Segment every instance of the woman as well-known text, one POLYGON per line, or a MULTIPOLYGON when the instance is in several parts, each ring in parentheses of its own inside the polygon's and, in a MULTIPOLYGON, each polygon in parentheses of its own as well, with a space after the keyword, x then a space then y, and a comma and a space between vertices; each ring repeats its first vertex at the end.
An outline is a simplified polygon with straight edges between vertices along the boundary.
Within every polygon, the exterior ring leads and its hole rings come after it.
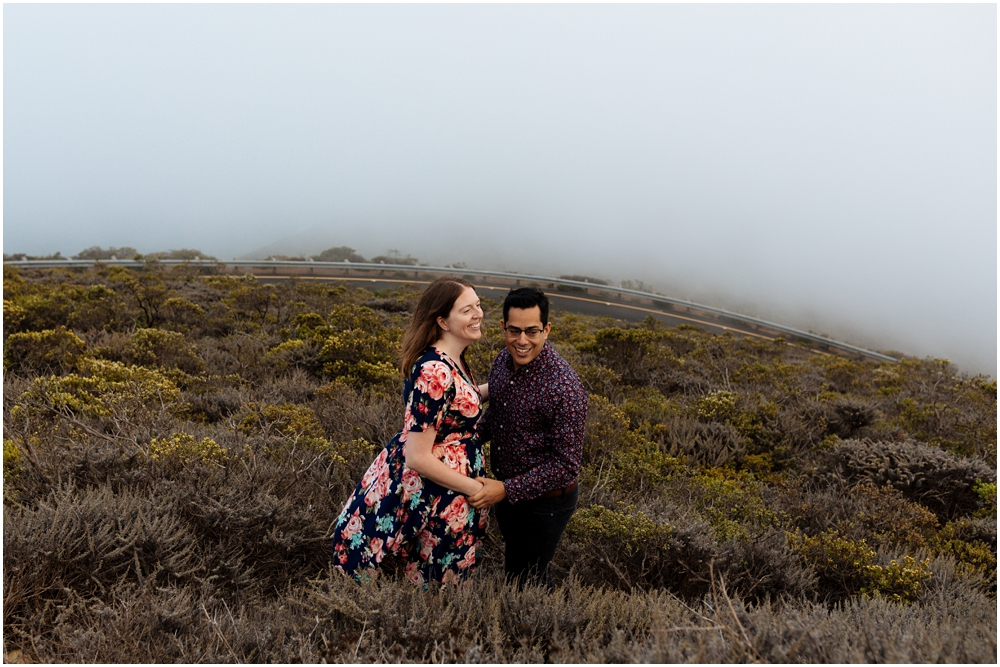
POLYGON ((399 554, 407 563, 406 578, 417 585, 457 582, 473 569, 478 543, 485 527, 485 513, 468 505, 466 496, 473 495, 484 486, 473 478, 484 474, 484 462, 475 427, 482 410, 482 396, 465 362, 464 349, 480 338, 483 313, 474 287, 466 280, 450 277, 437 279, 424 291, 402 342, 401 369, 406 381, 404 387, 405 412, 402 430, 389 442, 369 468, 337 520, 333 549, 336 568, 361 580, 370 579, 387 553, 399 554))

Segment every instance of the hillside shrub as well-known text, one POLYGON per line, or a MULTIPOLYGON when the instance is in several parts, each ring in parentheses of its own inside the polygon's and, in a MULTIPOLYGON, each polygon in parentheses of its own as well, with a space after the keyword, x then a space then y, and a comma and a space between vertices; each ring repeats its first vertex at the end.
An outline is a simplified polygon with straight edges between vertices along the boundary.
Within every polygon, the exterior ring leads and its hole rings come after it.
POLYGON ((616 510, 599 504, 578 509, 566 530, 572 541, 566 547, 566 556, 574 570, 590 581, 599 581, 618 588, 630 590, 638 586, 668 588, 686 596, 696 596, 705 592, 710 582, 705 576, 713 553, 712 546, 700 536, 654 520, 631 504, 616 510))
POLYGON ((53 330, 34 331, 11 334, 4 343, 4 371, 33 371, 39 373, 47 373, 64 372, 75 369, 86 350, 86 343, 62 325, 53 330))
MULTIPOLYGON (((261 433, 266 450, 274 455, 299 447, 320 452, 331 451, 331 443, 325 436, 322 428, 314 412, 309 407, 293 404, 269 405, 261 406, 255 403, 250 403, 245 406, 248 413, 239 423, 239 430, 246 433, 261 433)), ((342 463, 347 463, 344 459, 334 453, 335 458, 342 463)))
POLYGON ((622 382, 629 384, 646 384, 658 368, 677 364, 675 359, 668 348, 658 345, 658 337, 656 332, 643 328, 622 329, 617 327, 609 327, 595 333, 592 340, 575 346, 580 352, 594 355, 601 362, 622 378, 622 382))
POLYGON ((174 296, 173 291, 165 282, 164 272, 157 266, 151 265, 140 271, 135 271, 119 266, 111 266, 102 271, 105 278, 125 299, 130 306, 136 310, 136 320, 142 327, 155 327, 161 320, 161 309, 167 300, 174 296))
POLYGON ((900 563, 895 560, 884 566, 875 563, 876 552, 863 541, 854 541, 843 538, 835 531, 828 531, 815 536, 809 536, 797 531, 788 535, 789 545, 796 551, 816 570, 822 591, 834 596, 843 596, 844 592, 857 593, 868 596, 881 595, 898 602, 909 602, 915 599, 920 592, 923 581, 930 578, 929 559, 918 563, 908 554, 900 563))
POLYGON ((123 352, 124 361, 129 364, 144 366, 160 366, 166 368, 176 368, 187 373, 201 373, 206 365, 198 356, 196 348, 182 333, 153 328, 139 328, 130 337, 123 352))
POLYGON ((838 397, 833 400, 825 403, 826 434, 832 434, 844 439, 855 437, 863 428, 874 423, 878 417, 877 408, 871 402, 854 399, 847 397, 838 397))
POLYGON ((3 443, 3 477, 5 485, 14 479, 17 475, 22 464, 22 456, 20 451, 15 442, 4 438, 3 443))
POLYGON ((983 463, 974 459, 965 458, 919 442, 874 442, 850 440, 842 442, 829 453, 825 460, 829 472, 850 483, 865 483, 880 486, 890 485, 901 491, 909 498, 924 505, 946 520, 978 510, 983 504, 975 490, 976 485, 983 480, 996 480, 996 472, 983 463))
POLYGON ((206 323, 206 312, 202 307, 186 298, 180 297, 173 297, 165 300, 161 307, 161 312, 164 319, 164 326, 182 332, 186 332, 203 327, 206 323))
POLYGON ((227 452, 212 439, 205 437, 199 441, 187 433, 177 433, 169 438, 154 438, 149 445, 149 452, 153 461, 170 463, 182 466, 194 462, 221 465, 226 463, 229 459, 227 452))
POLYGON ((741 465, 746 456, 747 444, 746 440, 737 430, 727 423, 711 422, 677 417, 668 421, 660 440, 666 448, 666 452, 672 456, 685 457, 689 465, 707 466, 712 467, 741 465))
POLYGON ((295 338, 281 343, 268 351, 264 359, 277 370, 285 370, 291 368, 300 368, 316 375, 322 375, 323 364, 320 358, 321 346, 317 341, 295 338))
POLYGON ((80 372, 66 375, 37 378, 12 408, 10 416, 17 418, 23 414, 52 418, 66 411, 76 415, 94 417, 110 417, 117 414, 128 414, 132 419, 175 405, 181 396, 176 384, 160 371, 137 366, 127 366, 118 362, 90 359, 84 359, 80 372))
POLYGON ((761 494, 761 485, 751 472, 737 472, 723 468, 707 468, 692 477, 690 487, 697 511, 705 518, 712 527, 716 540, 721 542, 733 539, 749 540, 765 533, 771 528, 778 525, 779 518, 776 512, 768 508, 761 494))
POLYGON ((930 546, 935 553, 952 555, 955 559, 959 573, 964 575, 977 574, 982 577, 984 590, 995 595, 997 579, 996 528, 996 521, 962 519, 945 525, 936 536, 930 546))

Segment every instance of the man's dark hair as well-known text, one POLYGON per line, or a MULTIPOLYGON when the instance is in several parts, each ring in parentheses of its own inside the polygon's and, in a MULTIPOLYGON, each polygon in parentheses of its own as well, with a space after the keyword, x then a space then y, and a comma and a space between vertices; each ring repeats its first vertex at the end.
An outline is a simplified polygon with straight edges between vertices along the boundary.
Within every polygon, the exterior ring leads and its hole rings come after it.
POLYGON ((504 299, 503 306, 503 319, 506 323, 511 308, 528 309, 538 306, 540 310, 540 317, 543 327, 548 324, 549 302, 545 294, 539 289, 532 287, 525 287, 523 288, 511 289, 504 299))

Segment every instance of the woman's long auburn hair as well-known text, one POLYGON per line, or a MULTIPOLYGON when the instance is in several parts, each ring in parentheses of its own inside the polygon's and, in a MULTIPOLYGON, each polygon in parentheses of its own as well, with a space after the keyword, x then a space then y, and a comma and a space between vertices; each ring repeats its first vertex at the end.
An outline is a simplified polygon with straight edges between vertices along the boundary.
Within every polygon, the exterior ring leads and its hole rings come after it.
POLYGON ((442 332, 436 321, 438 317, 448 317, 457 299, 466 288, 475 287, 468 281, 459 277, 441 277, 430 284, 424 291, 417 305, 412 319, 404 334, 400 356, 400 368, 404 378, 409 378, 412 366, 423 353, 426 348, 440 339, 442 332))

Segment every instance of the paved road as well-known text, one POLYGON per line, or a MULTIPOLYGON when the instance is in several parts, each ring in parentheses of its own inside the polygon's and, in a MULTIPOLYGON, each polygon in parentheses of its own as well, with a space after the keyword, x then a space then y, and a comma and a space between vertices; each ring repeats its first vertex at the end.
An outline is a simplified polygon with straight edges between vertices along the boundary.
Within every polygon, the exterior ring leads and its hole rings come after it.
MULTIPOLYGON (((571 311, 634 320, 650 315, 668 324, 691 323, 712 332, 727 332, 769 340, 781 338, 801 344, 818 353, 832 352, 854 358, 865 358, 890 362, 897 361, 894 357, 792 327, 712 306, 647 292, 611 286, 602 286, 570 279, 467 268, 374 264, 356 264, 345 262, 261 261, 239 260, 233 262, 162 260, 162 266, 188 265, 210 271, 253 273, 260 279, 285 280, 297 275, 302 280, 318 279, 388 287, 402 283, 427 284, 426 276, 463 274, 486 291, 503 291, 514 285, 537 285, 544 288, 561 308, 571 311), (369 277, 375 271, 379 277, 369 277)), ((32 260, 4 262, 22 268, 89 267, 95 263, 88 260, 32 260)), ((109 260, 105 263, 141 269, 146 266, 145 260, 109 260)))
MULTIPOLYGON (((731 332, 735 335, 749 336, 766 340, 774 340, 775 336, 769 336, 743 328, 689 315, 684 315, 622 302, 611 299, 598 299, 586 296, 569 295, 556 290, 545 290, 553 306, 568 312, 586 315, 611 317, 628 321, 639 321, 650 315, 670 326, 685 324, 695 325, 713 333, 731 332)), ((409 279, 365 278, 330 276, 294 276, 297 280, 309 280, 346 283, 372 290, 393 289, 407 284, 417 286, 429 284, 430 280, 409 279)), ((511 286, 492 286, 479 279, 476 283, 476 290, 483 296, 501 302, 511 286)), ((293 276, 258 275, 258 280, 262 282, 282 282, 293 278, 293 276)), ((822 354, 827 352, 812 350, 822 354)))

